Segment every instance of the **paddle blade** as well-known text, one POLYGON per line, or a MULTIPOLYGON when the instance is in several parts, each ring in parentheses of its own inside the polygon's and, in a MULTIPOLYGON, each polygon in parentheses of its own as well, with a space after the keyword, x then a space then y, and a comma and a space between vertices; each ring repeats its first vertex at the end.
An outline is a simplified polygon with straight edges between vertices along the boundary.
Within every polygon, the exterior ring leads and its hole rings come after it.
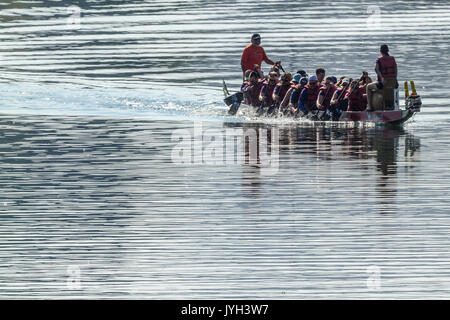
POLYGON ((240 106, 240 103, 237 103, 237 102, 233 104, 230 108, 228 112, 229 115, 236 115, 237 112, 240 106))
POLYGON ((235 94, 227 96, 224 100, 225 104, 229 106, 230 106, 236 102, 237 102, 241 103, 243 99, 243 93, 241 92, 236 92, 235 94))
POLYGON ((233 115, 235 115, 237 112, 240 106, 243 99, 243 93, 241 92, 236 92, 236 93, 232 95, 225 98, 224 101, 230 108, 228 112, 228 114, 233 115))

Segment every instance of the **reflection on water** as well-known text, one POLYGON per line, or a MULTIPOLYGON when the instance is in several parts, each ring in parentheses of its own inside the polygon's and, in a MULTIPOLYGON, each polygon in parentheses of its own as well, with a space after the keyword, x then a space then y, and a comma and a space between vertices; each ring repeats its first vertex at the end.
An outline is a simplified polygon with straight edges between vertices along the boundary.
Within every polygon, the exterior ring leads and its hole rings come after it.
MULTIPOLYGON (((366 174, 370 165, 367 161, 375 160, 377 174, 372 177, 376 179, 376 189, 379 202, 380 212, 392 212, 392 201, 395 197, 398 186, 396 177, 399 158, 399 154, 403 156, 402 162, 407 164, 408 169, 413 169, 418 163, 414 160, 414 156, 420 149, 420 139, 409 133, 402 128, 382 127, 349 127, 345 125, 321 125, 313 126, 291 125, 286 128, 272 125, 253 123, 224 123, 224 127, 241 127, 245 131, 254 129, 257 133, 257 141, 244 140, 245 144, 244 148, 247 158, 251 155, 249 151, 251 143, 256 143, 258 152, 253 161, 247 160, 244 164, 244 184, 251 187, 251 192, 257 194, 256 189, 261 185, 259 181, 260 173, 257 166, 248 166, 248 163, 260 163, 259 145, 266 142, 260 142, 260 132, 267 133, 268 137, 267 141, 271 141, 271 132, 279 129, 280 145, 280 163, 291 165, 290 158, 294 157, 300 159, 307 157, 316 163, 343 161, 365 160, 359 169, 366 174)), ((337 165, 333 170, 340 170, 337 165)))

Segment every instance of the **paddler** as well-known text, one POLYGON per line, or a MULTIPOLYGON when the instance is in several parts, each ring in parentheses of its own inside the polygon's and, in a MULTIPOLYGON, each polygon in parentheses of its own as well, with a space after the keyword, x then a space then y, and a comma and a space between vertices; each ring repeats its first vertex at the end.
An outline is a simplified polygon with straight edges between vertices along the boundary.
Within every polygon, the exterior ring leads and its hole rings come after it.
POLYGON ((252 70, 247 70, 244 75, 244 76, 243 82, 240 89, 241 92, 244 92, 246 88, 249 84, 249 79, 250 75, 252 72, 252 70))
POLYGON ((276 72, 270 72, 269 75, 268 79, 264 84, 262 88, 259 96, 259 100, 262 102, 258 112, 260 115, 264 110, 265 108, 269 108, 273 106, 274 102, 273 97, 273 93, 278 82, 279 81, 278 76, 276 72))
POLYGON ((330 119, 332 115, 330 108, 330 102, 333 95, 336 90, 336 86, 337 81, 336 77, 330 76, 325 79, 325 81, 321 88, 320 86, 318 97, 316 103, 316 105, 319 111, 316 115, 319 120, 325 121, 330 119))
POLYGON ((249 78, 248 84, 244 90, 243 89, 244 97, 244 103, 245 103, 254 107, 259 107, 261 104, 261 100, 260 102, 259 97, 264 81, 259 79, 259 74, 255 71, 254 71, 250 73, 249 78))
POLYGON ((336 78, 331 76, 326 78, 324 86, 322 86, 319 90, 318 99, 317 97, 316 105, 318 109, 322 111, 326 111, 330 106, 331 99, 333 95, 336 90, 335 83, 336 78))
POLYGON ((385 87, 398 87, 397 78, 397 65, 394 57, 389 55, 389 50, 388 45, 384 44, 380 46, 380 52, 381 56, 376 60, 375 67, 375 71, 377 75, 377 82, 369 84, 367 87, 367 98, 368 104, 367 111, 374 111, 372 104, 372 97, 375 91, 381 90, 385 87))
POLYGON ((348 106, 347 111, 361 111, 365 110, 365 105, 363 105, 363 92, 360 88, 359 83, 360 82, 356 79, 350 83, 350 87, 348 88, 346 93, 345 95, 345 99, 348 99, 348 106))
POLYGON ((286 72, 281 76, 281 80, 276 86, 273 93, 273 99, 276 105, 276 108, 280 106, 287 93, 291 88, 292 83, 290 82, 293 78, 291 74, 292 73, 286 72))
MULTIPOLYGON (((298 110, 298 104, 300 96, 301 93, 308 82, 308 78, 304 77, 301 77, 301 74, 296 74, 294 77, 293 82, 293 86, 292 86, 290 94, 288 91, 287 95, 289 94, 289 98, 288 102, 287 107, 285 110, 285 114, 288 115, 294 115, 298 110)), ((285 99, 288 98, 286 95, 285 99)))
MULTIPOLYGON (((284 109, 289 105, 292 94, 297 87, 302 77, 301 75, 297 73, 297 74, 294 75, 292 80, 291 85, 285 96, 282 101, 280 105, 281 108, 284 109)), ((297 98, 297 103, 294 105, 297 105, 298 101, 298 96, 297 98)))
POLYGON ((247 45, 243 51, 241 58, 241 66, 243 74, 247 69, 254 70, 256 68, 260 69, 263 61, 270 65, 280 64, 280 61, 274 62, 268 58, 263 47, 259 44, 261 43, 261 39, 260 35, 255 33, 251 38, 251 44, 247 45))
POLYGON ((333 95, 330 102, 330 110, 332 114, 333 120, 338 120, 343 111, 346 111, 348 106, 348 100, 345 100, 345 95, 350 82, 348 78, 344 77, 341 77, 336 88, 336 90, 333 95))
POLYGON ((308 79, 308 83, 302 91, 299 99, 298 106, 299 111, 302 111, 304 115, 311 111, 317 110, 316 103, 319 91, 319 85, 317 76, 313 75, 308 79))

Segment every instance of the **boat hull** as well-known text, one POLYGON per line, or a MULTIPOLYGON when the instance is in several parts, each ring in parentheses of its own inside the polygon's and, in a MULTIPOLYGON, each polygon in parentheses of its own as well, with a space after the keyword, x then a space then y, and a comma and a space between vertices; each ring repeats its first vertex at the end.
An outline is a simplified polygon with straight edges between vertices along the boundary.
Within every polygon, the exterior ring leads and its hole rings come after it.
MULTIPOLYGON (((381 124, 398 125, 403 123, 410 119, 415 113, 415 111, 409 109, 405 110, 399 109, 401 110, 381 111, 377 111, 371 112, 363 111, 359 112, 353 111, 343 112, 341 116, 338 121, 328 120, 319 120, 310 113, 306 116, 302 117, 293 117, 299 120, 303 119, 307 119, 314 122, 357 122, 370 123, 381 124)), ((239 110, 239 114, 246 114, 252 116, 257 116, 256 110, 257 109, 253 107, 246 104, 241 104, 239 110)), ((267 117, 266 115, 261 117, 267 117)))
POLYGON ((382 123, 395 124, 399 124, 404 122, 411 118, 414 113, 410 110, 396 110, 394 111, 379 111, 369 112, 363 111, 359 112, 351 111, 343 112, 339 120, 340 121, 367 122, 382 123))

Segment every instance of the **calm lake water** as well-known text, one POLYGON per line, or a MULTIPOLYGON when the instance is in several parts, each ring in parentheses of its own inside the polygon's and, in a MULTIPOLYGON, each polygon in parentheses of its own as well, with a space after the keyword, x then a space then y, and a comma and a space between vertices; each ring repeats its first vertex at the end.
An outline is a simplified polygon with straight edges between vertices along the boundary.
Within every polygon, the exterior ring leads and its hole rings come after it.
POLYGON ((263 5, 244 1, 35 1, 1 1, 0 11, 0 298, 44 298, 253 299, 450 298, 450 150, 449 72, 450 6, 449 1, 386 1, 381 4, 365 1, 326 1, 321 5, 303 1, 265 1, 263 5), (265 50, 272 60, 281 60, 285 70, 306 69, 311 75, 316 67, 324 67, 330 75, 355 77, 366 69, 374 79, 373 65, 380 43, 388 43, 399 65, 399 81, 414 80, 424 103, 422 111, 401 128, 317 124, 286 119, 255 119, 241 115, 230 117, 222 101, 222 78, 235 90, 240 85, 240 54, 254 32, 260 32, 265 50), (251 141, 258 141, 258 148, 252 149, 251 141))

